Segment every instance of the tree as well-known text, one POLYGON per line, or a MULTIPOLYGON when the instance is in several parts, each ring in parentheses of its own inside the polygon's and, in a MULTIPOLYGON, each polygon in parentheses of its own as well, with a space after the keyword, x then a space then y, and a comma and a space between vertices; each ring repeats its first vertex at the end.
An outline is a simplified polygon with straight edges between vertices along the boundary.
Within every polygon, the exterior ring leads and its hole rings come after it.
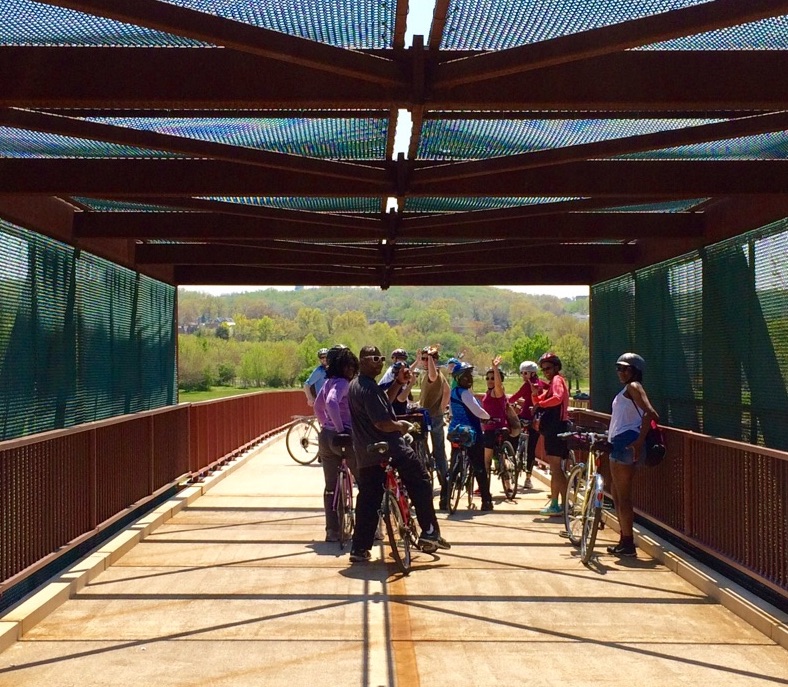
POLYGON ((328 323, 324 314, 318 308, 302 307, 297 313, 295 318, 299 333, 299 338, 303 338, 309 335, 311 335, 318 340, 324 340, 329 336, 328 323))
POLYGON ((519 366, 520 363, 526 360, 537 362, 541 355, 549 351, 551 347, 551 343, 548 337, 544 334, 536 334, 530 337, 522 337, 517 339, 514 343, 512 349, 512 358, 513 364, 519 366))
POLYGON ((226 341, 230 339, 231 334, 231 330, 229 326, 226 322, 221 322, 217 327, 215 333, 217 337, 226 341))
POLYGON ((564 375, 569 382, 570 389, 572 380, 574 379, 576 390, 580 391, 579 380, 585 378, 588 372, 589 352, 580 337, 572 334, 566 334, 556 341, 555 347, 555 351, 561 359, 562 363, 562 370, 564 375))

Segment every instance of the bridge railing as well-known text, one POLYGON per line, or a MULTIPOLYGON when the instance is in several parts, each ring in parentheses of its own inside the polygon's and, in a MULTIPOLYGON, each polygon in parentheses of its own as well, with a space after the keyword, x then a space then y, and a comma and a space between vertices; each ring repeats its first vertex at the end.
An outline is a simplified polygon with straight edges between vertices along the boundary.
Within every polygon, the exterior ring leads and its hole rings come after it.
POLYGON ((181 482, 198 478, 288 424, 294 414, 311 414, 302 391, 254 393, 221 400, 173 406, 7 441, 0 443, 0 593, 100 531, 111 526, 134 507, 181 482))
MULTIPOLYGON (((694 547, 719 559, 784 596, 788 593, 788 453, 749 444, 667 427, 665 431, 667 454, 662 463, 654 468, 643 468, 636 471, 633 486, 635 511, 694 547)), ((584 410, 576 410, 573 414, 576 423, 583 426, 607 426, 610 415, 584 410)), ((606 483, 609 483, 609 471, 605 465, 606 483)))

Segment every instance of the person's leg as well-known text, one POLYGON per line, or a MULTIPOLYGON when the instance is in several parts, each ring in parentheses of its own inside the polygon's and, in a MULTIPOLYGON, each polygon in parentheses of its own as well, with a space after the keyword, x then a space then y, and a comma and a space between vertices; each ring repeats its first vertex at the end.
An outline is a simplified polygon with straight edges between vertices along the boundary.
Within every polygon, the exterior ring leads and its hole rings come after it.
POLYGON ((528 433, 526 449, 526 479, 525 488, 530 489, 532 488, 531 477, 535 463, 536 455, 536 449, 540 435, 534 430, 529 430, 528 433))
POLYGON ((469 448, 469 457, 479 488, 482 501, 482 510, 492 510, 493 505, 490 489, 489 476, 485 465, 484 454, 485 453, 483 444, 478 442, 469 448))
POLYGON ((356 519, 351 553, 359 553, 368 551, 372 548, 379 518, 378 513, 382 499, 384 476, 384 469, 378 465, 373 465, 358 469, 356 477, 358 488, 358 494, 356 504, 356 519))
POLYGON ((435 469, 441 489, 440 501, 439 504, 441 509, 447 508, 448 490, 448 468, 446 454, 445 432, 443 423, 441 420, 440 423, 434 422, 431 432, 432 453, 435 463, 435 469))
POLYGON ((331 439, 334 433, 323 429, 318 436, 318 452, 324 476, 324 505, 326 541, 338 541, 339 525, 336 512, 334 508, 334 493, 338 469, 342 458, 334 453, 331 443, 331 439))
POLYGON ((411 448, 398 445, 392 452, 394 456, 394 463, 405 486, 411 501, 414 507, 419 525, 423 532, 428 532, 439 529, 435 513, 432 495, 432 489, 428 473, 411 448))
POLYGON ((622 541, 633 540, 633 529, 634 513, 631 490, 634 473, 634 465, 626 464, 611 460, 610 462, 615 509, 619 521, 622 541))

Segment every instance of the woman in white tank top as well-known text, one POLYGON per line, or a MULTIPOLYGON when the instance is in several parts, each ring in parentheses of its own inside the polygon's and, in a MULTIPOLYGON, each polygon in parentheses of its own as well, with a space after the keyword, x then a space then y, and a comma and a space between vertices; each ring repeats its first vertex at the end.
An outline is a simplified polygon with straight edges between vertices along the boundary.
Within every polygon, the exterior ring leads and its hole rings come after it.
POLYGON ((642 357, 634 353, 625 353, 617 359, 616 368, 619 380, 625 386, 613 400, 611 419, 608 435, 612 448, 610 455, 613 499, 620 526, 621 539, 617 545, 608 547, 608 553, 613 555, 635 557, 636 553, 633 536, 634 512, 632 502, 632 483, 635 467, 645 452, 644 442, 652 420, 658 422, 659 416, 651 404, 642 383, 645 362, 642 357))

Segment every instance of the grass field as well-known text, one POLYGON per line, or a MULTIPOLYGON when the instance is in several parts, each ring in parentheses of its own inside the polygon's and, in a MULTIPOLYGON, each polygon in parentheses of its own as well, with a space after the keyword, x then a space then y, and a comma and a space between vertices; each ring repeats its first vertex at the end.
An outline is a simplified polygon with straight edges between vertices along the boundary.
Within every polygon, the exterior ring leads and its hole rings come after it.
POLYGON ((184 403, 212 400, 251 393, 262 392, 272 392, 281 390, 283 389, 259 388, 241 388, 235 387, 217 386, 208 391, 194 391, 190 392, 179 390, 179 402, 184 403))

